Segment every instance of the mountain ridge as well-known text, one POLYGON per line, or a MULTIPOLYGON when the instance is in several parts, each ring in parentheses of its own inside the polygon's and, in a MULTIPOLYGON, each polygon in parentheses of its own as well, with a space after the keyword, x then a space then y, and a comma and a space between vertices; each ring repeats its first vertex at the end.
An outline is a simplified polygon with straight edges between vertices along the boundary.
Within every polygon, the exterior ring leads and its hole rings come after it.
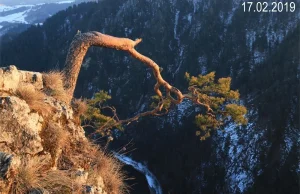
POLYGON ((62 1, 55 0, 57 1, 40 3, 29 4, 31 3, 27 1, 27 4, 18 4, 10 6, 2 4, 0 7, 0 36, 1 36, 10 31, 14 31, 19 33, 27 28, 31 25, 42 25, 45 20, 49 17, 61 10, 68 8, 70 6, 85 2, 89 0, 60 0, 62 1))

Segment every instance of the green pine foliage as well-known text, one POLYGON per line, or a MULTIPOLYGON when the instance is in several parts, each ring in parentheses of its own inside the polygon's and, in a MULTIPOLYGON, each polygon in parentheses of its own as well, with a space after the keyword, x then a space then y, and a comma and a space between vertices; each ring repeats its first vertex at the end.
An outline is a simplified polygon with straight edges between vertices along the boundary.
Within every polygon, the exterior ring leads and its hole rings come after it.
POLYGON ((102 90, 94 94, 94 98, 91 99, 87 101, 88 109, 87 107, 87 112, 82 117, 85 123, 90 123, 96 130, 96 131, 102 135, 106 135, 110 134, 110 130, 112 126, 113 126, 121 130, 123 129, 120 125, 116 125, 117 121, 112 117, 114 116, 107 116, 102 113, 104 103, 112 97, 106 92, 102 90))
POLYGON ((201 137, 199 139, 204 140, 208 137, 210 137, 211 131, 219 128, 223 125, 231 121, 232 121, 239 125, 243 125, 247 124, 247 120, 245 117, 247 110, 242 104, 241 106, 239 98, 240 96, 239 91, 235 91, 230 89, 231 83, 231 77, 223 78, 219 78, 216 82, 215 77, 215 72, 211 72, 206 75, 190 76, 190 74, 186 72, 185 77, 189 83, 189 96, 194 97, 198 100, 199 104, 204 107, 204 112, 199 114, 195 118, 195 123, 200 130, 196 131, 196 135, 201 137))
MULTIPOLYGON (((160 102, 160 97, 157 95, 155 95, 151 97, 153 101, 150 106, 151 108, 155 108, 157 107, 159 102, 160 102)), ((163 108, 164 110, 168 110, 171 106, 172 104, 170 99, 166 98, 164 98, 162 104, 163 102, 163 108)))
MULTIPOLYGON (((212 72, 206 75, 198 75, 197 77, 191 76, 186 72, 185 77, 189 83, 189 93, 185 95, 188 96, 195 104, 203 107, 202 112, 195 116, 195 124, 200 130, 196 130, 196 135, 200 136, 200 140, 204 140, 210 136, 212 130, 218 129, 225 124, 232 121, 239 125, 243 125, 247 124, 247 120, 245 117, 247 110, 244 106, 240 105, 239 96, 240 96, 238 91, 231 90, 231 78, 219 78, 216 82, 215 77, 215 72, 212 72)), ((94 94, 94 98, 87 102, 88 108, 87 113, 83 116, 86 121, 92 122, 94 127, 97 128, 97 132, 104 134, 109 134, 109 129, 116 126, 118 128, 122 130, 121 124, 118 124, 118 120, 116 117, 116 111, 114 116, 107 116, 102 113, 102 109, 107 108, 113 111, 115 110, 111 107, 107 106, 103 107, 103 105, 106 101, 111 99, 111 96, 106 92, 101 90, 100 92, 94 94)), ((149 106, 152 108, 156 108, 160 102, 163 104, 163 111, 164 109, 166 114, 173 104, 170 99, 166 97, 161 98, 157 95, 152 97, 153 103, 149 106)))

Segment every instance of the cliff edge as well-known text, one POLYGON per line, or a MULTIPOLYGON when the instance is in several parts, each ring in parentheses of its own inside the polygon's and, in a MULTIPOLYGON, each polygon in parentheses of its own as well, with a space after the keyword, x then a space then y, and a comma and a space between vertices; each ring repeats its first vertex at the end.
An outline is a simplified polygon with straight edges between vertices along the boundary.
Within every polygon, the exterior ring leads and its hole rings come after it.
POLYGON ((124 176, 121 170, 121 165, 110 155, 100 149, 85 137, 85 132, 80 125, 80 116, 84 111, 84 104, 73 103, 70 105, 64 102, 64 92, 61 78, 59 73, 44 74, 35 72, 21 71, 14 66, 0 68, 0 194, 15 193, 15 194, 28 193, 34 194, 41 193, 72 193, 119 194, 125 192, 126 187, 123 181, 124 176))

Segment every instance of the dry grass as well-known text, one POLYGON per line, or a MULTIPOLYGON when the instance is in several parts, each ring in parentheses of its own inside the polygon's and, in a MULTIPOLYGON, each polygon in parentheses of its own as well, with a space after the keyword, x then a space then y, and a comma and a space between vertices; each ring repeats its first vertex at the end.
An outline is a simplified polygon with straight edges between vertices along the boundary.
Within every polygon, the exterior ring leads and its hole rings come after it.
POLYGON ((50 122, 47 127, 40 133, 43 140, 44 151, 52 153, 51 154, 52 159, 59 157, 61 161, 57 166, 59 170, 50 170, 49 162, 38 161, 38 159, 22 163, 22 164, 14 177, 13 184, 10 194, 17 194, 26 193, 35 188, 44 189, 52 193, 62 193, 69 194, 82 193, 82 187, 76 179, 74 179, 71 172, 79 167, 83 167, 89 174, 86 185, 99 185, 99 176, 103 177, 105 192, 112 194, 119 194, 128 193, 128 188, 124 181, 126 177, 121 170, 122 166, 120 162, 111 155, 101 151, 97 145, 95 145, 89 141, 82 141, 70 140, 69 132, 66 131, 58 125, 50 122), (61 152, 57 151, 59 150, 64 150, 61 152))
POLYGON ((69 138, 70 136, 69 132, 63 129, 62 127, 55 123, 51 123, 50 121, 45 129, 43 129, 40 135, 43 141, 42 142, 44 150, 50 153, 52 158, 52 167, 56 167, 56 162, 60 155, 60 150, 65 147, 68 146, 69 142, 69 138))
POLYGON ((69 146, 64 148, 58 162, 58 168, 63 169, 71 169, 73 166, 83 168, 86 170, 89 169, 92 161, 96 156, 95 156, 99 150, 95 150, 93 147, 89 147, 90 143, 87 141, 80 141, 72 140, 69 145, 69 146))
POLYGON ((72 102, 72 107, 74 111, 74 120, 76 124, 80 125, 81 123, 81 116, 85 115, 86 111, 87 113, 88 108, 87 101, 83 99, 74 99, 72 102))
POLYGON ((69 173, 66 171, 54 170, 56 171, 47 170, 46 163, 42 161, 38 160, 32 160, 32 159, 26 162, 24 160, 21 165, 18 169, 16 174, 14 178, 12 186, 10 190, 10 194, 22 194, 27 193, 33 190, 41 190, 39 191, 45 190, 51 193, 62 193, 69 194, 80 193, 81 188, 70 177, 69 173))
POLYGON ((14 182, 11 189, 10 193, 13 194, 17 194, 26 193, 31 190, 35 188, 40 188, 40 184, 39 177, 41 171, 42 171, 44 162, 36 160, 35 160, 32 160, 28 161, 23 161, 21 166, 18 169, 17 173, 14 178, 14 182))
POLYGON ((72 147, 68 150, 64 150, 59 163, 59 167, 71 166, 71 164, 75 164, 80 166, 84 168, 89 173, 87 183, 87 185, 97 185, 99 180, 100 175, 103 179, 104 183, 106 192, 112 194, 119 194, 128 193, 128 188, 124 181, 127 176, 121 171, 122 165, 115 157, 100 150, 98 146, 94 144, 89 141, 85 141, 83 142, 78 142, 72 145, 72 147))
POLYGON ((49 95, 55 98, 60 101, 62 101, 68 103, 68 99, 69 100, 67 92, 65 91, 63 82, 64 80, 64 76, 62 72, 56 71, 51 71, 47 73, 44 73, 43 76, 43 81, 46 88, 45 92, 49 95))
POLYGON ((56 170, 54 171, 48 171, 45 176, 40 177, 41 187, 42 188, 50 192, 51 193, 68 193, 73 194, 75 190, 76 191, 79 189, 73 185, 76 185, 67 172, 63 171, 56 170))
POLYGON ((111 155, 105 155, 105 156, 101 158, 98 162, 99 162, 96 173, 97 172, 101 173, 102 176, 104 180, 105 187, 108 193, 117 194, 129 193, 128 191, 128 187, 124 182, 124 181, 127 177, 127 176, 122 170, 122 165, 116 158, 111 155), (108 170, 107 167, 109 164, 110 168, 108 170))
POLYGON ((80 116, 85 114, 87 112, 88 108, 87 101, 83 99, 74 99, 72 102, 72 106, 76 114, 76 115, 80 116))
POLYGON ((48 104, 44 102, 45 96, 45 94, 44 93, 40 91, 35 89, 34 86, 30 85, 20 85, 16 91, 16 95, 22 99, 26 101, 30 108, 35 111, 46 117, 50 115, 51 114, 53 110, 52 107, 48 104))
POLYGON ((93 149, 97 149, 97 153, 94 155, 95 157, 92 163, 92 167, 91 167, 89 172, 88 183, 94 185, 97 181, 97 177, 100 175, 103 179, 105 187, 106 192, 112 194, 120 194, 129 193, 128 191, 128 187, 125 183, 124 180, 128 177, 122 171, 122 165, 113 155, 109 154, 106 153, 99 150, 98 146, 92 145, 93 149))

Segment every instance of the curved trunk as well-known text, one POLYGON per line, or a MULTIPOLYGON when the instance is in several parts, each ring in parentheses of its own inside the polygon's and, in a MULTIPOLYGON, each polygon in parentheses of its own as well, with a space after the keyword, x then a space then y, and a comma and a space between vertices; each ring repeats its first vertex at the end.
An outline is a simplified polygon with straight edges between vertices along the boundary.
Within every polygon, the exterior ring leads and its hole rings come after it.
POLYGON ((64 75, 65 75, 64 86, 67 91, 69 98, 68 102, 70 102, 73 96, 80 69, 85 55, 87 51, 90 46, 96 46, 126 51, 130 53, 133 57, 145 63, 148 67, 152 68, 157 82, 154 88, 155 92, 162 98, 162 94, 159 88, 161 86, 165 87, 168 96, 173 102, 177 104, 181 102, 184 96, 182 94, 179 90, 172 86, 161 77, 159 66, 153 61, 149 58, 137 52, 134 48, 137 44, 141 42, 141 39, 133 40, 126 38, 120 38, 102 34, 98 32, 92 31, 93 32, 82 33, 78 32, 71 44, 68 52, 65 64, 64 75), (175 93, 177 99, 171 98, 171 92, 175 93))
POLYGON ((77 33, 72 42, 69 49, 66 60, 65 65, 64 73, 65 77, 64 84, 67 91, 70 97, 69 102, 72 98, 75 89, 78 76, 84 58, 89 47, 94 46, 104 47, 109 48, 113 48, 119 50, 128 50, 129 47, 134 47, 137 43, 137 41, 133 41, 129 39, 125 38, 120 38, 114 37, 96 32, 79 33, 81 32, 77 33))

